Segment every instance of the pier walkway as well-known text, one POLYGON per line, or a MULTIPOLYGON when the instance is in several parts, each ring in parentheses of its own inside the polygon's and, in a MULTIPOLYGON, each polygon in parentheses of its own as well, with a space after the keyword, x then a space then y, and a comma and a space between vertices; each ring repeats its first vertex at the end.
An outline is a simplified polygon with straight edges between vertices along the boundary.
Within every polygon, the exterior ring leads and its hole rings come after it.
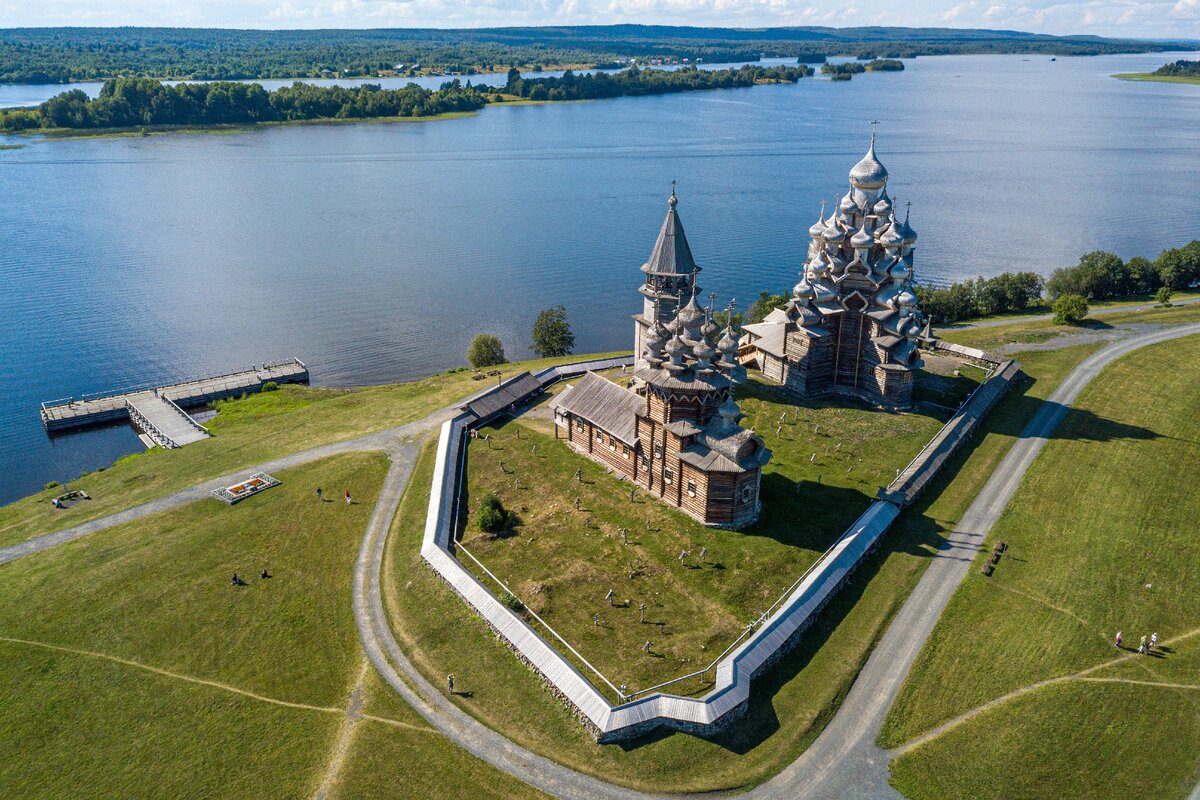
POLYGON ((126 400, 129 416, 136 426, 157 445, 169 449, 186 445, 210 436, 208 431, 174 403, 152 391, 129 395, 126 400))
POLYGON ((178 447, 207 437, 209 433, 183 410, 217 400, 260 391, 265 383, 300 383, 309 381, 307 366, 296 357, 287 361, 267 363, 244 370, 156 387, 142 387, 114 392, 46 402, 41 404, 41 419, 47 432, 75 429, 94 424, 129 419, 155 443, 164 447, 178 447))

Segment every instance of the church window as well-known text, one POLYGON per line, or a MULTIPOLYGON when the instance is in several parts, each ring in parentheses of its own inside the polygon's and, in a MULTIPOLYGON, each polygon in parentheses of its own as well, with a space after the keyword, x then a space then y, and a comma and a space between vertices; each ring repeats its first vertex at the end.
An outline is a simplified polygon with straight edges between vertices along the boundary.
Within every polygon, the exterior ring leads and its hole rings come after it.
POLYGON ((665 484, 670 485, 673 483, 673 470, 669 468, 665 468, 663 471, 663 479, 665 484))
POLYGON ((630 457, 630 449, 628 445, 622 444, 622 456, 627 459, 630 457))
POLYGON ((686 484, 687 492, 690 497, 695 497, 697 492, 697 485, 695 479, 689 479, 686 484))
POLYGON ((576 426, 576 430, 581 431, 581 432, 585 430, 585 425, 582 419, 576 418, 575 422, 576 426))
POLYGON ((748 502, 752 499, 753 486, 747 485, 742 488, 741 496, 742 502, 748 502))

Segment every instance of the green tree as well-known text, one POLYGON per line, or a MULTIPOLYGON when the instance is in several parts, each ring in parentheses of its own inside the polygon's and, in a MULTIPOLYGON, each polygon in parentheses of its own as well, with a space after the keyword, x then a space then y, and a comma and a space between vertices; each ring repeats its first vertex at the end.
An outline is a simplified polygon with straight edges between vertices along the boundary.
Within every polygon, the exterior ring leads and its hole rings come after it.
POLYGON ((1163 307, 1167 307, 1171 306, 1171 299, 1173 295, 1173 291, 1170 287, 1164 286, 1159 288, 1155 296, 1156 304, 1163 307))
POLYGON ((560 304, 554 307, 542 310, 539 314, 532 328, 533 352, 542 357, 560 357, 572 353, 575 343, 575 337, 571 329, 564 306, 560 304))
POLYGON ((1062 294, 1053 303, 1052 308, 1055 324, 1076 324, 1087 316, 1089 309, 1087 298, 1077 294, 1062 294))
POLYGON ((1161 253, 1155 263, 1162 285, 1177 290, 1185 290, 1200 281, 1200 240, 1195 240, 1183 247, 1165 250, 1161 253))
POLYGON ((767 291, 760 291, 758 299, 753 302, 747 310, 746 315, 749 324, 758 324, 773 310, 784 307, 790 298, 787 292, 773 295, 767 291))
POLYGON ((502 364, 507 362, 502 343, 498 337, 492 334, 482 333, 475 336, 470 343, 467 352, 467 359, 471 366, 477 368, 483 368, 502 364))

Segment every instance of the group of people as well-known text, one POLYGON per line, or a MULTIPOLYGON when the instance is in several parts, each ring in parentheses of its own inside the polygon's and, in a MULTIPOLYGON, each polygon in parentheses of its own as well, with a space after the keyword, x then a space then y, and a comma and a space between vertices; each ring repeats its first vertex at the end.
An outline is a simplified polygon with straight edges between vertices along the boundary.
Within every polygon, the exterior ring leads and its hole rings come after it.
MULTIPOLYGON (((316 487, 315 494, 316 498, 321 501, 325 498, 321 487, 316 487)), ((344 500, 347 505, 352 504, 352 494, 347 490, 344 494, 344 500)))
MULTIPOLYGON (((243 579, 235 572, 232 576, 231 583, 234 586, 243 586, 247 585, 246 581, 243 579)), ((268 579, 273 576, 264 568, 259 575, 260 579, 268 579)))
MULTIPOLYGON (((1158 636, 1157 632, 1153 632, 1149 637, 1142 635, 1137 650, 1138 654, 1150 654, 1158 646, 1158 636)), ((1114 645, 1120 649, 1123 645, 1123 634, 1119 631, 1116 635, 1114 645)))

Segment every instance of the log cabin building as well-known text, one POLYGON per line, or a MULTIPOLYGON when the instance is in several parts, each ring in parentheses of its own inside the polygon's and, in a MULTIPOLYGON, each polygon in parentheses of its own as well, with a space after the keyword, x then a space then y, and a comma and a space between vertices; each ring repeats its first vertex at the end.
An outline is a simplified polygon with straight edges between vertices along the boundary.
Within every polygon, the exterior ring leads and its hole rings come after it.
POLYGON ((902 222, 886 188, 888 173, 876 156, 874 131, 868 153, 850 170, 848 192, 837 200, 828 220, 822 207, 821 217, 809 230, 810 241, 804 269, 785 308, 773 310, 761 323, 745 325, 744 351, 753 354, 764 376, 782 385, 797 399, 833 392, 852 395, 889 409, 910 407, 914 372, 922 366, 917 342, 931 337, 929 327, 916 307, 918 301, 912 288, 914 251, 917 237, 906 216, 902 222))
POLYGON ((643 266, 643 311, 634 316, 636 362, 630 383, 623 387, 591 372, 552 401, 556 437, 564 438, 571 448, 608 467, 652 495, 710 526, 738 529, 753 523, 760 514, 761 471, 772 455, 758 436, 738 423, 743 416, 734 398, 734 387, 745 379, 745 370, 738 362, 738 340, 730 326, 722 330, 712 319, 712 304, 705 310, 698 305, 698 271, 677 212, 677 198, 673 189, 668 202, 668 213, 648 261, 643 266))

